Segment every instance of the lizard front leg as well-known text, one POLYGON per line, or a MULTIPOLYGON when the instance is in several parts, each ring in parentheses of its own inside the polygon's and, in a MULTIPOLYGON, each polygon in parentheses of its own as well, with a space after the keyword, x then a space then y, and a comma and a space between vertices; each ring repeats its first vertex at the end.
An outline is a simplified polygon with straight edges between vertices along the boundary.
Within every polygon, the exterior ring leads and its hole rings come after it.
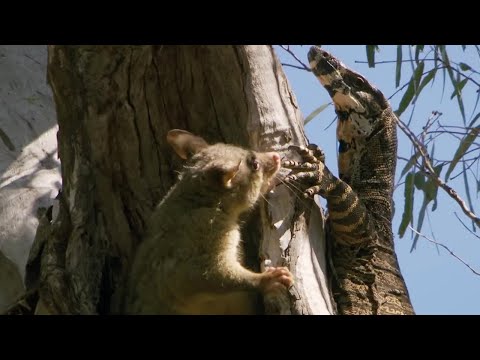
POLYGON ((317 146, 312 144, 308 148, 295 146, 290 149, 295 150, 303 157, 301 162, 286 160, 282 162, 282 166, 293 171, 283 180, 287 183, 294 183, 306 188, 303 193, 305 197, 313 197, 316 193, 327 200, 328 215, 332 230, 335 234, 336 240, 348 244, 358 244, 370 240, 375 232, 373 224, 370 218, 369 213, 363 202, 348 184, 334 176, 324 163, 324 157, 323 153, 317 146))

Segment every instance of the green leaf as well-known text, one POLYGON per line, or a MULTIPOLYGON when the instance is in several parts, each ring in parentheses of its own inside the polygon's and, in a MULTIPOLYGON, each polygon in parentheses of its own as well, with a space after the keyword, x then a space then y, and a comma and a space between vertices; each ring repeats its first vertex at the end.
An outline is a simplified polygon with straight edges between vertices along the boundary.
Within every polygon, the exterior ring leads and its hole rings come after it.
POLYGON ((425 179, 425 175, 419 172, 415 173, 414 181, 415 187, 419 190, 424 190, 426 182, 425 179))
POLYGON ((397 48, 397 54, 396 67, 396 71, 395 86, 398 88, 401 78, 402 59, 402 45, 398 45, 397 48))
POLYGON ((433 213, 437 208, 438 204, 437 197, 435 197, 433 201, 432 210, 433 213))
MULTIPOLYGON (((421 231, 425 215, 428 204, 432 201, 435 201, 432 207, 432 211, 435 211, 437 207, 437 202, 438 186, 433 179, 428 178, 428 180, 420 185, 423 187, 424 197, 422 205, 419 214, 416 232, 420 233, 421 231)), ((444 164, 441 164, 434 167, 435 174, 440 175, 444 164)), ((412 252, 416 247, 417 242, 420 234, 416 234, 414 238, 412 246, 410 251, 412 252)), ((422 177, 421 181, 419 176, 416 180, 415 186, 418 180, 420 183, 426 179, 422 177)))
POLYGON ((413 77, 415 84, 415 97, 413 101, 414 104, 416 100, 420 94, 420 90, 421 91, 419 84, 420 86, 421 79, 423 75, 424 65, 425 65, 423 61, 416 67, 413 77))
MULTIPOLYGON (((445 164, 446 163, 442 163, 442 164, 435 166, 433 169, 436 175, 439 177, 443 168, 445 164)), ((438 204, 437 197, 436 194, 433 200, 434 202, 432 208, 432 212, 434 212, 437 208, 438 204)), ((433 148, 432 151, 431 158, 433 158, 433 148)), ((436 186, 438 187, 437 184, 436 186)))
POLYGON ((417 68, 416 68, 405 93, 401 100, 398 108, 395 112, 398 117, 402 114, 411 102, 414 97, 416 93, 415 89, 419 89, 419 85, 423 72, 424 66, 424 62, 421 62, 417 68))
MULTIPOLYGON (((445 87, 446 81, 446 69, 444 66, 442 69, 443 80, 442 93, 442 94, 441 98, 443 99, 445 87)), ((443 45, 439 45, 436 48, 441 54, 443 50, 444 51, 445 46, 443 45)), ((437 58, 438 54, 436 53, 437 56, 435 58, 435 67, 437 67, 437 58)))
POLYGON ((452 172, 459 161, 464 155, 480 133, 480 126, 471 129, 469 133, 464 137, 460 143, 448 168, 445 177, 445 181, 447 182, 452 172))
POLYGON ((433 69, 427 73, 427 74, 422 80, 420 84, 418 89, 418 93, 420 93, 427 84, 434 78, 437 71, 437 68, 435 68, 433 69))
POLYGON ((459 66, 462 71, 467 71, 472 70, 470 66, 468 64, 461 62, 460 61, 459 66))
POLYGON ((417 226, 417 229, 416 229, 418 233, 416 233, 410 251, 411 253, 416 247, 416 246, 419 236, 419 234, 421 231, 425 215, 425 214, 428 204, 429 201, 424 198, 419 214, 417 226))
POLYGON ((476 121, 480 118, 480 113, 478 113, 472 120, 468 126, 469 128, 473 126, 476 121))
POLYGON ((419 152, 416 152, 409 160, 405 166, 401 173, 401 178, 405 175, 416 162, 417 159, 419 158, 420 154, 419 152))
POLYGON ((420 52, 422 52, 424 48, 424 45, 416 45, 415 52, 415 60, 418 65, 419 61, 419 56, 420 52))
POLYGON ((304 121, 304 126, 314 118, 328 107, 331 103, 332 102, 321 105, 320 107, 316 109, 310 114, 306 117, 304 121))
POLYGON ((464 79, 457 83, 457 87, 454 90, 450 98, 451 99, 452 99, 456 96, 461 96, 461 92, 466 84, 468 80, 468 79, 464 78, 466 79, 464 79))
POLYGON ((462 87, 460 82, 465 81, 466 84, 467 79, 461 80, 460 79, 460 75, 461 74, 457 73, 457 79, 455 83, 455 90, 457 94, 457 96, 456 96, 459 107, 462 117, 464 125, 466 125, 466 119, 463 101, 462 94, 462 89, 465 85, 464 83, 462 87))
POLYGON ((410 173, 406 176, 404 193, 405 201, 404 210, 401 223, 399 227, 398 233, 401 239, 404 235, 406 229, 408 225, 412 220, 413 216, 414 192, 415 191, 414 186, 414 173, 410 173))
POLYGON ((424 67, 425 63, 423 61, 421 62, 420 62, 415 70, 413 77, 414 77, 416 88, 418 89, 421 79, 423 75, 424 67))
MULTIPOLYGON (((474 113, 478 105, 480 98, 480 91, 477 91, 477 94, 475 103, 474 107, 472 111, 472 118, 474 113)), ((473 120, 472 119, 468 127, 472 127, 474 123, 478 118, 480 114, 477 114, 473 120)))
MULTIPOLYGON (((451 65, 445 46, 441 46, 441 51, 440 51, 442 59, 442 60, 447 68, 447 71, 451 80, 453 86, 455 90, 460 93, 461 90, 458 90, 458 81, 455 79, 451 65)), ((466 124, 466 121, 464 108, 463 101, 460 95, 457 98, 464 125, 466 124)))
POLYGON ((408 106, 412 100, 415 94, 414 80, 410 80, 410 82, 405 93, 404 94, 401 100, 398 108, 395 112, 395 115, 396 114, 398 118, 405 110, 408 106))
POLYGON ((443 99, 445 89, 446 79, 446 68, 443 68, 442 71, 443 79, 442 90, 442 94, 441 98, 443 99))
MULTIPOLYGON (((433 169, 435 173, 438 177, 440 176, 441 172, 442 171, 445 164, 443 163, 439 165, 433 167, 433 169)), ((433 159, 433 154, 432 157, 433 159)))
POLYGON ((457 98, 459 104, 459 108, 461 113, 464 124, 466 124, 466 120, 464 107, 462 98, 461 97, 461 93, 457 98))
POLYGON ((366 49, 368 65, 371 69, 372 68, 375 66, 375 51, 378 50, 378 45, 366 45, 366 49))
MULTIPOLYGON (((467 199, 470 209, 473 213, 475 211, 474 208, 470 193, 469 185, 467 177, 467 172, 465 163, 462 163, 463 167, 463 177, 466 191, 467 199)), ((475 225, 472 220, 472 225, 473 229, 475 229, 475 225)))
POLYGON ((438 185, 431 179, 429 179, 425 184, 424 192, 425 198, 429 202, 436 199, 436 198, 438 191, 438 185))

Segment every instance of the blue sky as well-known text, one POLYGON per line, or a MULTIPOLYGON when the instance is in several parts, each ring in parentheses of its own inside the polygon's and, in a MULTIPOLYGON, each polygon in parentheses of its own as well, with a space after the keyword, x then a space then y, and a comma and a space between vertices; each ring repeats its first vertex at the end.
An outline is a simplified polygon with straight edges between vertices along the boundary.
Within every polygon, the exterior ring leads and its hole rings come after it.
MULTIPOLYGON (((404 204, 403 193, 405 187, 401 186, 394 192, 395 212, 393 224, 396 249, 402 272, 405 278, 416 313, 421 314, 480 314, 480 276, 476 275, 446 251, 424 239, 420 238, 415 250, 410 252, 412 241, 411 233, 408 229, 403 239, 397 235, 404 204)), ((422 228, 422 233, 445 245, 464 261, 480 273, 480 240, 466 230, 455 216, 454 211, 471 229, 471 223, 462 212, 458 204, 439 188, 438 195, 438 209, 433 212, 429 211, 422 228)), ((456 99, 450 100, 453 89, 447 76, 444 95, 442 99, 442 73, 438 72, 433 86, 427 85, 417 101, 411 120, 411 127, 415 134, 419 133, 433 110, 443 112, 439 122, 445 125, 462 125, 463 123, 456 99)), ((323 45, 322 47, 341 59, 345 64, 363 75, 378 87, 389 98, 395 91, 395 63, 378 65, 372 69, 365 64, 355 61, 366 61, 365 45, 323 45)), ((312 73, 288 67, 283 67, 305 118, 320 105, 330 102, 329 96, 312 73)), ((335 117, 333 106, 329 107, 306 125, 306 132, 310 142, 320 145, 325 150, 327 166, 337 174, 336 154, 335 123, 331 124, 335 117)), ((460 142, 452 136, 444 135, 436 140, 435 158, 451 160, 460 142)), ((479 71, 480 67, 478 55, 472 51, 463 52, 460 46, 447 46, 450 59, 465 62, 479 71)), ((476 98, 476 88, 467 84, 463 92, 467 121, 471 118, 476 98)), ((381 45, 375 61, 396 60, 397 46, 381 45)), ((412 154, 412 147, 407 137, 399 130, 399 155, 409 159, 412 154)), ((307 53, 310 45, 290 47, 299 59, 307 64, 307 53)), ((448 182, 466 201, 462 176, 448 182)), ((297 64, 295 60, 279 46, 275 46, 277 53, 282 63, 297 64)), ((475 189, 475 179, 470 176, 475 214, 480 215, 480 205, 475 189)), ((411 75, 411 64, 405 63, 402 69, 402 77, 400 86, 408 81, 411 75)), ((423 194, 417 191, 415 197, 414 217, 416 221, 423 194)), ((393 109, 396 110, 405 90, 390 99, 393 109)), ((400 116, 404 122, 408 122, 412 113, 412 105, 400 116)), ((405 164, 404 160, 397 163, 397 181, 405 164)), ((403 58, 408 59, 408 47, 404 45, 403 58)), ((455 176, 461 167, 450 175, 455 176)), ((441 175, 445 174, 446 166, 441 175)))

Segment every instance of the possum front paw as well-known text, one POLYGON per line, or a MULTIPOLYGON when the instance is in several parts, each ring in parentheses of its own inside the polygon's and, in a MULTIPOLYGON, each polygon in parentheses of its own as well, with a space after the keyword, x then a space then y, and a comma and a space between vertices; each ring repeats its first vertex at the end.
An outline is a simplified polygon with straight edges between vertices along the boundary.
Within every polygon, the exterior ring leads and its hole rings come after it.
POLYGON ((288 268, 284 267, 270 267, 262 274, 262 278, 260 282, 260 288, 263 293, 275 292, 275 291, 288 289, 294 284, 293 276, 290 272, 288 268))

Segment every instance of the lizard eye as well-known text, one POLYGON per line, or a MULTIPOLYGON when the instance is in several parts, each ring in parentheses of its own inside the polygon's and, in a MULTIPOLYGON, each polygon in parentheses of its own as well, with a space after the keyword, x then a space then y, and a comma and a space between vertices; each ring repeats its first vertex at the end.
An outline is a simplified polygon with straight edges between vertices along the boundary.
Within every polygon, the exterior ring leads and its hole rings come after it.
POLYGON ((354 80, 354 85, 358 87, 359 87, 363 86, 365 82, 363 78, 360 77, 356 77, 354 80))
POLYGON ((260 168, 260 164, 258 160, 254 159, 253 159, 251 163, 252 168, 254 171, 258 171, 260 168))

